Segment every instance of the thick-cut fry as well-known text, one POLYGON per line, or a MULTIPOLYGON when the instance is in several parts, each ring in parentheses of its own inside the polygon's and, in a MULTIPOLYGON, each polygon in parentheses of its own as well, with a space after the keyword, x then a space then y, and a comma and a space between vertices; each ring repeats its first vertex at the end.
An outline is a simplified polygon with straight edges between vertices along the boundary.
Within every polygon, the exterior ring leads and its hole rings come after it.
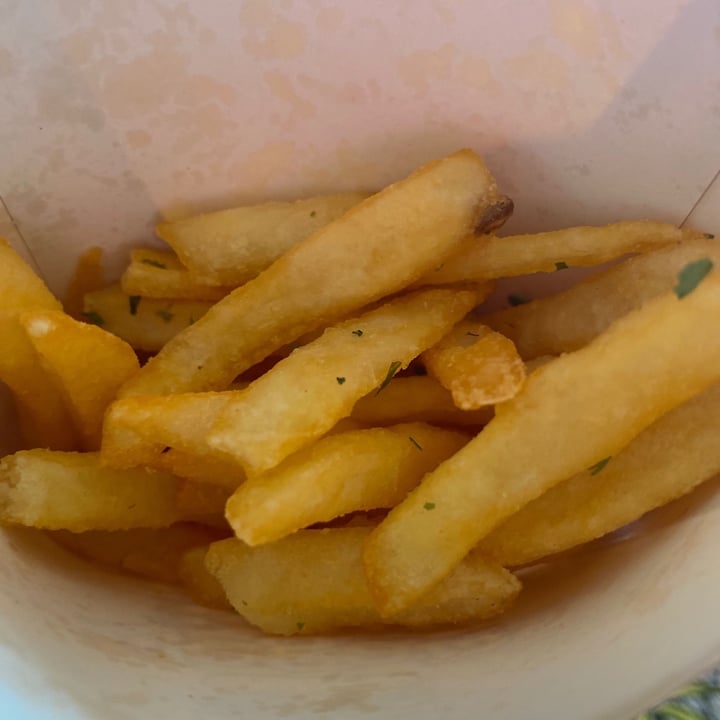
POLYGON ((467 319, 457 325, 438 343, 423 353, 422 359, 429 372, 452 393, 454 403, 463 410, 472 410, 506 401, 515 396, 525 381, 525 366, 511 340, 472 319, 467 319))
POLYGON ((371 588, 382 613, 391 614, 409 606, 450 572, 466 553, 501 522, 557 483, 615 454, 657 418, 720 379, 720 334, 714 331, 720 319, 720 274, 712 273, 688 296, 679 300, 675 293, 663 295, 620 320, 582 350, 560 357, 532 373, 521 392, 469 444, 435 470, 378 526, 365 551, 365 562, 371 588))
POLYGON ((354 406, 351 417, 368 426, 384 426, 404 422, 425 422, 452 426, 477 428, 485 425, 493 417, 492 408, 487 407, 474 411, 463 411, 456 406, 449 391, 443 387, 433 378, 429 376, 396 377, 380 394, 372 392, 359 400, 354 406))
POLYGON ((627 260, 623 263, 591 277, 564 292, 487 316, 482 320, 513 340, 523 358, 529 359, 548 354, 559 354, 579 349, 603 331, 616 319, 639 307, 649 299, 669 290, 674 285, 678 271, 688 263, 706 256, 720 266, 720 245, 717 240, 701 239, 683 243, 627 260))
POLYGON ((543 272, 552 272, 563 267, 596 265, 630 253, 646 252, 666 245, 702 238, 703 233, 680 228, 668 223, 649 221, 627 221, 599 227, 585 226, 534 234, 499 237, 489 235, 483 238, 467 240, 456 255, 448 259, 442 266, 425 276, 418 285, 432 285, 487 280, 543 272))
POLYGON ((171 447, 151 458, 147 458, 145 462, 155 469, 160 470, 197 483, 205 483, 219 486, 233 492, 245 479, 245 474, 242 468, 234 461, 211 455, 202 455, 171 447))
POLYGON ((100 467, 98 455, 94 453, 70 453, 41 450, 31 450, 16 453, 0 461, 0 522, 54 530, 66 529, 75 532, 94 530, 121 530, 143 527, 165 527, 184 519, 178 511, 176 497, 183 481, 171 476, 144 469, 120 471, 100 467))
POLYGON ((477 296, 472 290, 434 289, 397 298, 366 314, 328 329, 319 339, 296 350, 240 394, 235 394, 222 410, 207 440, 211 447, 237 459, 249 474, 262 472, 274 467, 286 457, 329 431, 338 420, 349 415, 356 401, 374 388, 383 389, 397 371, 407 366, 411 360, 441 337, 477 303, 477 296))
POLYGON ((206 439, 221 411, 233 397, 241 391, 230 391, 221 393, 191 393, 172 396, 125 398, 114 403, 108 410, 104 425, 101 452, 103 464, 114 468, 128 468, 143 464, 155 465, 158 456, 175 449, 204 458, 209 457, 228 466, 235 464, 238 469, 233 476, 243 472, 237 463, 222 453, 215 451, 207 445, 206 439))
POLYGON ((356 511, 393 507, 415 487, 424 475, 463 446, 469 440, 469 436, 419 423, 413 423, 389 428, 360 430, 329 436, 290 457, 274 469, 248 481, 236 491, 227 503, 226 517, 238 537, 251 546, 274 541, 302 528, 356 511))
POLYGON ((270 633, 283 635, 323 633, 339 628, 388 624, 417 627, 468 622, 490 617, 503 611, 519 592, 521 584, 512 574, 476 553, 468 557, 450 575, 409 610, 390 618, 381 617, 374 605, 368 589, 361 561, 362 546, 372 528, 366 527, 318 530, 304 530, 275 543, 253 548, 236 539, 225 540, 211 545, 206 556, 206 567, 219 580, 235 610, 250 623, 270 633))
POLYGON ((205 561, 209 546, 193 547, 183 555, 178 569, 180 580, 186 588, 195 602, 206 607, 223 610, 232 610, 232 606, 229 601, 221 584, 206 568, 205 561))
POLYGON ((123 339, 134 348, 150 352, 156 352, 181 331, 197 322, 211 307, 212 303, 208 301, 174 300, 163 300, 126 295, 117 284, 85 296, 84 319, 123 339))
POLYGON ((45 447, 61 450, 73 450, 77 444, 76 434, 60 393, 41 366, 40 361, 19 322, 19 314, 26 311, 41 310, 61 310, 61 306, 42 281, 4 239, 0 238, 0 343, 3 349, 0 353, 0 380, 9 387, 16 401, 25 442, 30 446, 45 447))
POLYGON ((159 395, 180 392, 224 389, 235 377, 273 352, 311 330, 341 318, 378 299, 403 289, 457 249, 463 240, 501 202, 495 182, 476 153, 465 150, 424 166, 406 179, 365 200, 343 216, 293 247, 259 276, 217 303, 203 318, 169 342, 122 390, 123 395, 159 395))
POLYGON ((122 340, 97 327, 74 320, 64 313, 53 311, 39 311, 21 315, 20 321, 40 359, 43 368, 59 390, 69 410, 84 450, 98 450, 100 443, 103 418, 105 411, 115 396, 119 387, 139 369, 139 363, 133 349, 122 340))
POLYGON ((715 385, 690 401, 666 414, 643 432, 629 445, 601 468, 595 467, 559 484, 524 507, 488 535, 481 543, 482 551, 494 555, 503 565, 521 565, 576 546, 611 532, 637 519, 646 513, 683 495, 720 472, 720 443, 717 438, 720 425, 720 386, 715 385))
POLYGON ((236 285, 224 287, 216 283, 212 284, 196 277, 182 264, 174 253, 146 248, 139 248, 131 251, 131 261, 121 278, 121 289, 129 296, 140 296, 144 298, 179 299, 217 301, 229 293, 236 285))
POLYGON ((216 284, 236 287, 251 279, 267 268, 279 257, 297 243, 338 218, 368 196, 362 193, 344 193, 314 197, 293 202, 273 202, 219 211, 159 225, 156 233, 174 248, 183 264, 192 270, 197 277, 216 284))
POLYGON ((80 255, 67 290, 64 306, 65 312, 75 319, 83 320, 84 298, 86 294, 102 289, 105 285, 105 280, 103 264, 103 250, 98 247, 92 247, 80 255))
POLYGON ((195 547, 207 548, 208 543, 222 539, 223 533, 196 524, 180 523, 167 528, 156 529, 144 528, 112 532, 104 531, 92 531, 80 533, 65 531, 55 531, 48 533, 56 542, 85 558, 161 582, 180 583, 180 565, 187 552, 195 547))

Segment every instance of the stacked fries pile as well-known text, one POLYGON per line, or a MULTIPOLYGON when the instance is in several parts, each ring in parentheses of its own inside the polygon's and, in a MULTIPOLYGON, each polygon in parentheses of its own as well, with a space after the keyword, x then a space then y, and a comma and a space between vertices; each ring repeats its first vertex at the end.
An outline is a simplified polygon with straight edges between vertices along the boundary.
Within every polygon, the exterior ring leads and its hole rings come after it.
POLYGON ((0 244, 0 378, 13 392, 26 447, 0 463, 0 522, 44 529, 58 542, 83 556, 153 579, 183 584, 202 605, 235 610, 251 624, 274 634, 318 633, 346 627, 443 625, 485 619, 504 611, 522 588, 512 570, 602 536, 695 488, 720 470, 720 335, 711 330, 720 319, 720 249, 711 236, 648 220, 507 237, 494 235, 514 209, 479 157, 467 149, 427 165, 373 196, 351 193, 232 209, 158 226, 168 250, 135 249, 119 284, 103 287, 96 250, 81 258, 66 311, 7 244, 0 244), (631 256, 556 295, 483 316, 481 306, 497 279, 602 263, 631 256))

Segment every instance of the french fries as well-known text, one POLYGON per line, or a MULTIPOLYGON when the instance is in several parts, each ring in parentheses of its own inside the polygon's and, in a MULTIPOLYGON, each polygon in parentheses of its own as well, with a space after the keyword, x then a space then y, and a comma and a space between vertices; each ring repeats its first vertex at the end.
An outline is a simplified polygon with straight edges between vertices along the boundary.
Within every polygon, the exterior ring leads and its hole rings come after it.
POLYGON ((436 289, 418 292, 393 300, 366 314, 330 328, 317 340, 296 350, 241 393, 235 394, 220 412, 207 441, 212 448, 237 459, 250 475, 273 468, 290 454, 326 433, 342 418, 348 416, 357 400, 376 387, 380 393, 398 370, 406 367, 415 356, 434 343, 477 304, 477 295, 471 290, 436 289))
POLYGON ((163 300, 138 296, 129 296, 122 291, 119 285, 112 285, 104 289, 86 294, 83 317, 86 321, 99 326, 124 340, 135 349, 156 353, 181 331, 197 322, 210 308, 212 303, 208 301, 192 300, 163 300))
POLYGON ((196 548, 207 549, 208 543, 221 539, 223 534, 205 527, 188 523, 179 523, 166 528, 141 528, 114 532, 96 531, 77 533, 66 531, 53 531, 49 533, 53 540, 80 556, 137 575, 161 582, 177 583, 181 581, 180 567, 187 553, 196 548))
POLYGON ((552 272, 566 267, 596 265, 627 254, 644 252, 664 246, 701 238, 703 233, 682 229, 668 223, 650 221, 617 222, 601 227, 585 226, 535 234, 500 237, 489 235, 481 239, 468 240, 456 255, 421 280, 418 285, 431 285, 478 281, 543 272, 552 272))
POLYGON ((462 410, 473 410, 507 401, 516 395, 524 383, 526 373, 524 364, 511 340, 472 319, 467 319, 457 325, 435 345, 424 352, 422 359, 429 372, 452 393, 454 404, 462 410))
POLYGON ((92 247, 82 253, 78 259, 75 270, 69 284, 63 305, 66 313, 77 320, 83 320, 84 302, 85 294, 100 290, 105 286, 105 276, 103 264, 103 250, 98 247, 92 247))
POLYGON ((293 246, 338 218, 368 196, 362 193, 344 193, 332 195, 320 196, 292 202, 273 202, 218 211, 173 222, 159 224, 157 234, 175 250, 182 263, 191 270, 196 279, 220 285, 236 287, 254 278, 293 246))
POLYGON ((235 538, 211 544, 206 556, 206 567, 219 581, 233 607, 250 623, 269 633, 283 635, 322 633, 341 628, 387 624, 414 627, 441 625, 480 620, 498 614, 510 604, 520 590, 520 581, 502 567, 475 554, 469 557, 450 575, 410 610, 390 618, 383 617, 377 612, 367 586, 361 560, 362 547, 372 528, 357 527, 326 530, 304 530, 275 543, 251 548, 235 538))
POLYGON ((200 523, 209 523, 213 525, 226 525, 224 518, 225 505, 232 493, 231 490, 219 484, 205 483, 186 480, 182 485, 178 493, 176 501, 179 510, 182 516, 200 523))
POLYGON ((466 553, 502 521, 559 482, 614 455, 665 412, 682 403, 720 379, 720 335, 711 330, 720 319, 720 274, 711 274, 691 294, 681 299, 673 292, 658 297, 618 321, 585 348, 553 360, 530 375, 522 391, 485 428, 481 434, 425 478, 419 487, 391 512, 367 543, 364 558, 370 586, 381 613, 390 615, 409 607, 451 571, 466 553))
POLYGON ((690 262, 706 257, 720 266, 720 244, 714 239, 699 239, 668 247, 627 260, 616 266, 591 277, 563 292, 484 317, 483 320, 513 341, 524 358, 529 359, 544 355, 555 355, 579 349, 603 331, 618 318, 639 307, 647 301, 672 288, 679 270, 690 262))
POLYGON ((123 387, 122 395, 160 395, 181 392, 225 389, 240 373, 307 332, 341 318, 374 301, 405 288, 450 255, 501 201, 495 182, 479 157, 468 149, 426 165, 408 177, 360 203, 349 212, 293 247, 256 278, 218 302, 205 316, 174 338, 123 387))
POLYGON ((178 567, 179 578, 195 602, 209 608, 224 610, 233 610, 221 584, 206 568, 205 561, 209 546, 194 547, 184 553, 178 567))
POLYGON ((131 251, 131 261, 121 278, 121 290, 129 296, 139 296, 145 298, 175 299, 217 301, 229 293, 233 288, 207 282, 195 276, 178 260, 177 256, 170 252, 153 250, 149 248, 141 248, 131 251))
POLYGON ((100 328, 77 321, 61 312, 53 311, 37 311, 20 315, 20 322, 40 360, 41 366, 57 387, 72 417, 83 448, 87 450, 97 450, 100 444, 102 423, 105 411, 115 396, 119 387, 139 370, 139 363, 133 349, 123 341, 100 328))
POLYGON ((368 426, 383 426, 406 422, 423 422, 460 427, 480 428, 488 423, 493 415, 492 408, 487 407, 473 411, 463 411, 454 404, 451 393, 430 376, 395 377, 380 393, 372 392, 357 401, 352 411, 352 418, 368 426))
POLYGON ((327 436, 306 450, 296 453, 272 470, 248 481, 236 490, 227 503, 225 514, 237 537, 251 546, 275 541, 300 529, 357 511, 394 507, 416 486, 424 475, 457 451, 469 440, 469 436, 419 423, 412 423, 383 429, 358 430, 327 436))
POLYGON ((29 445, 61 450, 73 450, 77 443, 77 437, 60 393, 41 366, 40 361, 19 322, 19 316, 22 312, 37 310, 61 310, 60 304, 33 271, 5 240, 0 237, 0 337, 2 351, 0 355, 0 380, 10 388, 16 402, 24 440, 29 445))
POLYGON ((632 443, 611 459, 601 469, 597 466, 559 484, 524 507, 489 534, 481 543, 482 552, 493 555, 504 565, 515 566, 525 564, 593 540, 632 522, 648 512, 688 493, 701 483, 715 476, 720 470, 720 445, 717 434, 720 423, 720 386, 715 385, 686 403, 666 414, 634 439, 632 443))
POLYGON ((69 530, 73 532, 83 532, 91 530, 123 530, 146 527, 165 527, 184 519, 178 509, 176 500, 182 481, 174 477, 141 468, 123 471, 100 468, 97 453, 72 453, 43 450, 20 451, 0 461, 0 523, 54 530, 69 530))

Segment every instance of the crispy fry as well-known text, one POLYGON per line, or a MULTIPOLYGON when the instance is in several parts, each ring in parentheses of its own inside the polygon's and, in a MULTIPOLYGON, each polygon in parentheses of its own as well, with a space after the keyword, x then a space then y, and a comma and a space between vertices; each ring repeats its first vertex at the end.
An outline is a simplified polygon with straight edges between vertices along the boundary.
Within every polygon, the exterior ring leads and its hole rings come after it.
POLYGON ((237 489, 227 504, 226 517, 239 538, 250 545, 272 542, 302 528, 356 511, 392 507, 402 500, 419 482, 423 475, 458 450, 469 440, 469 436, 419 423, 413 423, 384 429, 359 430, 328 436, 308 448, 293 455, 271 471, 250 480, 237 489))
POLYGON ((78 320, 83 320, 84 300, 85 294, 102 289, 105 285, 105 280, 103 264, 103 250, 98 247, 92 247, 82 253, 78 259, 75 270, 68 287, 64 304, 65 311, 72 317, 78 320))
POLYGON ((720 246, 717 240, 701 239, 670 246, 629 260, 594 276, 561 293, 487 316, 482 320, 513 340, 524 359, 530 359, 547 354, 554 355, 578 349, 592 340, 618 318, 639 307, 649 299, 669 290, 674 284, 678 271, 688 263, 706 256, 720 266, 720 246))
POLYGON ((424 352, 422 358, 429 372, 445 387, 451 391, 454 403, 463 410, 473 410, 509 400, 517 394, 525 380, 525 366, 511 340, 472 319, 467 319, 457 325, 435 345, 424 352))
POLYGON ((205 565, 205 559, 209 548, 208 544, 188 550, 183 556, 178 569, 180 580, 187 589, 194 601, 206 607, 223 610, 233 610, 231 605, 220 582, 207 569, 205 565))
POLYGON ((323 633, 339 628, 388 624, 416 627, 465 623, 499 614, 514 600, 520 589, 520 583, 512 574, 476 553, 469 557, 412 609, 390 618, 381 617, 374 606, 362 568, 361 550, 371 528, 356 527, 327 530, 304 530, 275 543, 253 548, 236 539, 225 540, 211 545, 206 556, 206 567, 219 580, 235 610, 250 623, 270 633, 283 635, 323 633))
POLYGON ((356 401, 374 388, 383 389, 397 371, 407 366, 414 357, 433 344, 477 303, 477 295, 472 291, 437 289, 418 292, 395 299, 364 315, 330 328, 317 340, 296 350, 240 394, 235 394, 221 411, 207 441, 211 447, 237 459, 249 474, 262 472, 274 467, 290 454, 326 433, 342 418, 350 414, 356 401))
POLYGON ((382 522, 367 545, 364 557, 370 585, 382 613, 389 614, 407 608, 444 577, 473 546, 510 515, 561 481, 613 455, 660 416, 720 379, 720 335, 711 330, 720 319, 720 275, 714 273, 704 279, 694 292, 681 300, 673 293, 663 295, 620 320, 586 347, 550 362, 530 375, 522 391, 488 424, 481 434, 425 478, 421 485, 382 522))
POLYGON ((197 278, 220 285, 236 287, 255 277, 293 246, 343 215, 348 210, 366 198, 366 193, 343 193, 316 197, 290 202, 273 202, 218 211, 173 222, 160 224, 157 228, 157 234, 174 248, 183 264, 192 270, 197 278))
POLYGON ((75 532, 94 530, 123 530, 142 527, 165 527, 184 519, 178 511, 176 500, 182 481, 174 477, 143 469, 121 471, 101 468, 96 453, 71 453, 42 450, 31 450, 16 453, 0 461, 0 522, 54 530, 66 529, 75 532))
POLYGON ((662 417, 638 436, 634 441, 599 469, 597 465, 557 485, 518 511, 486 537, 481 544, 482 551, 494 555, 503 565, 521 565, 576 546, 607 534, 637 519, 646 513, 685 494, 720 472, 720 447, 717 430, 720 425, 720 386, 716 385, 662 417))
POLYGON ((45 447, 61 450, 73 450, 77 444, 77 437, 60 393, 41 366, 39 359, 19 322, 19 314, 26 311, 41 310, 60 310, 61 306, 42 281, 6 241, 0 238, 0 324, 0 341, 2 345, 0 356, 0 380, 10 388, 17 405, 25 442, 30 446, 45 447))
POLYGON ((209 528, 189 523, 179 523, 166 528, 142 528, 120 531, 92 531, 77 533, 61 530, 47 533, 57 542, 82 557, 160 582, 180 583, 180 565, 188 551, 195 548, 207 548, 208 543, 222 539, 222 534, 209 528))
POLYGON ((150 352, 158 351, 177 334, 197 321, 209 310, 212 304, 208 301, 174 300, 163 300, 126 295, 117 284, 85 296, 84 318, 126 341, 134 348, 150 352))
POLYGON ((596 265, 630 253, 646 252, 667 245, 701 238, 703 233, 679 228, 668 223, 649 221, 616 222, 602 227, 584 226, 534 234, 499 237, 489 235, 480 239, 469 239, 454 257, 447 260, 441 267, 424 277, 417 285, 432 285, 485 280, 543 272, 554 272, 560 267, 596 265))
POLYGON ((463 151, 425 166, 406 179, 365 200, 343 216, 293 247, 259 276, 217 303, 204 317, 172 340, 123 388, 123 395, 154 395, 225 388, 240 373, 303 334, 345 316, 378 299, 403 289, 453 252, 491 206, 500 201, 495 182, 479 157, 472 151, 463 151))
POLYGON ((146 248, 139 248, 131 251, 131 261, 121 278, 121 289, 129 296, 140 296, 144 298, 176 299, 216 301, 228 294, 236 285, 225 287, 216 283, 212 284, 196 277, 182 264, 174 253, 146 248))
POLYGON ((100 444, 103 416, 121 384, 139 370, 138 360, 132 348, 123 341, 100 328, 77 321, 61 312, 53 311, 38 311, 21 315, 20 322, 41 362, 42 367, 58 388, 72 417, 83 448, 87 450, 97 450, 100 444))

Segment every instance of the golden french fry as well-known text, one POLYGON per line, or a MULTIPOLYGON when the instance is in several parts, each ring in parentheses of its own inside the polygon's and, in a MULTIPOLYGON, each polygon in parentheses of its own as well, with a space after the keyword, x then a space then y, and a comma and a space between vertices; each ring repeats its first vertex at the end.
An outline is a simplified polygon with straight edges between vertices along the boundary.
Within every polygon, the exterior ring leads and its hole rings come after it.
POLYGON ((463 446, 469 440, 469 436, 419 423, 414 423, 382 429, 359 430, 327 436, 311 446, 291 456, 274 469, 248 481, 236 490, 227 504, 225 515, 236 535, 250 546, 277 540, 300 529, 356 511, 392 507, 402 500, 419 482, 424 475, 463 446))
POLYGON ((166 451, 161 452, 154 457, 146 458, 145 462, 155 469, 160 470, 197 483, 205 483, 219 486, 233 492, 245 479, 245 474, 241 467, 236 462, 212 455, 202 455, 171 447, 166 451))
POLYGON ((121 278, 121 289, 129 296, 138 296, 148 298, 198 300, 217 301, 229 293, 236 285, 229 287, 209 283, 196 277, 182 264, 174 253, 146 248, 139 248, 131 251, 131 261, 121 278))
POLYGON ((356 401, 375 387, 379 393, 399 369, 405 368, 414 357, 434 343, 477 304, 477 296, 472 290, 434 289, 418 292, 395 299, 368 313, 330 328, 317 340, 296 350, 242 392, 234 395, 221 411, 207 439, 210 447, 237 459, 249 474, 263 472, 275 466, 290 454, 328 432, 341 418, 349 416, 356 401))
POLYGON ((713 272, 692 293, 681 299, 674 293, 662 295, 617 322, 583 349, 560 357, 532 373, 521 392, 467 446, 426 476, 420 486, 379 525, 366 547, 365 562, 370 585, 381 612, 391 614, 408 607, 448 574, 466 553, 501 522, 557 483, 617 453, 645 428, 667 412, 720 379, 720 335, 712 330, 720 318, 720 275, 713 272))
POLYGON ((183 264, 192 270, 195 276, 218 285, 237 287, 256 276, 292 247, 339 217, 368 196, 363 193, 343 193, 309 198, 292 202, 271 202, 258 205, 241 207, 209 213, 173 222, 160 224, 157 228, 157 234, 174 248, 183 264))
POLYGON ((606 463, 598 465, 558 484, 511 516, 481 542, 482 551, 494 555, 503 565, 522 565, 590 541, 613 531, 637 519, 646 513, 685 494, 720 472, 720 447, 717 430, 720 425, 720 386, 716 385, 666 414, 635 438, 633 442, 606 463))
POLYGON ((525 366, 511 340, 473 319, 467 319, 457 325, 435 345, 424 352, 422 359, 429 372, 452 393, 454 403, 463 410, 473 410, 509 400, 517 394, 525 380, 525 366))
POLYGON ((65 311, 72 317, 79 320, 83 320, 84 302, 85 294, 102 289, 105 285, 103 262, 103 250, 98 247, 92 247, 81 254, 78 260, 67 290, 64 306, 65 311))
POLYGON ((178 511, 176 497, 183 481, 168 475, 141 468, 121 471, 100 467, 98 453, 72 453, 43 450, 20 451, 0 460, 0 523, 56 530, 66 529, 75 532, 94 530, 123 530, 142 527, 165 527, 184 519, 178 511))
POLYGON ((48 533, 56 542, 84 558, 157 581, 172 583, 180 582, 180 565, 187 552, 195 548, 207 548, 208 543, 222 539, 222 533, 203 526, 187 523, 179 523, 166 528, 141 528, 119 531, 92 531, 77 533, 61 530, 48 533))
POLYGON ((493 417, 492 408, 488 407, 473 411, 463 411, 454 404, 451 393, 430 376, 396 377, 380 394, 372 392, 359 400, 354 406, 351 417, 368 426, 384 426, 404 422, 425 422, 452 426, 477 428, 485 425, 493 417))
POLYGON ((139 363, 133 349, 123 341, 98 327, 77 321, 61 312, 51 311, 37 311, 21 314, 20 322, 41 362, 43 368, 59 390, 69 410, 84 450, 95 450, 99 448, 104 414, 121 384, 139 370, 139 363))
POLYGON ((137 296, 128 296, 116 284, 103 289, 86 295, 83 316, 86 321, 99 326, 124 340, 134 348, 150 352, 158 351, 175 336, 184 329, 192 325, 205 315, 212 305, 210 301, 190 300, 162 300, 137 296))
POLYGON ((554 355, 578 349, 592 340, 618 318, 639 307, 648 300, 672 288, 679 270, 690 262, 705 257, 720 265, 720 246, 717 240, 700 239, 661 249, 629 260, 591 277, 561 293, 487 316, 481 319, 514 341, 523 358, 530 359, 549 354, 554 355))
MULTIPOLYGON (((104 423, 101 456, 104 465, 117 468, 128 468, 144 464, 156 465, 159 457, 176 449, 203 458, 210 458, 227 466, 235 465, 237 469, 231 477, 239 477, 243 471, 235 461, 221 453, 214 451, 207 445, 206 438, 221 411, 238 391, 228 391, 221 393, 191 393, 178 395, 154 397, 128 397, 115 402, 108 410, 104 423)), ((225 479, 219 479, 220 484, 225 484, 225 479)))
POLYGON ((19 314, 26 311, 41 310, 61 310, 61 306, 42 281, 4 239, 0 238, 0 327, 0 341, 2 348, 0 355, 0 380, 10 388, 16 402, 24 439, 28 445, 63 450, 73 450, 77 444, 77 437, 60 393, 41 366, 40 361, 19 322, 19 314))
POLYGON ((260 275, 218 302, 204 317, 170 341, 122 390, 122 395, 159 395, 181 392, 223 389, 245 370, 298 337, 409 285, 458 248, 463 238, 501 202, 495 182, 478 156, 468 149, 429 164, 368 199, 289 250, 260 275))
POLYGON ((186 588, 195 602, 206 607, 223 610, 233 610, 231 605, 220 582, 206 569, 205 560, 209 546, 203 545, 189 550, 183 555, 178 569, 180 580, 186 588))
POLYGON ((253 548, 234 538, 211 544, 206 556, 206 567, 219 580, 235 610, 250 623, 269 633, 283 635, 323 633, 339 628, 388 624, 415 627, 464 623, 490 617, 503 612, 520 591, 520 583, 511 573, 476 553, 468 557, 450 575, 409 610, 390 618, 380 617, 370 595, 361 562, 362 547, 372 528, 366 527, 304 530, 276 542, 253 548))
POLYGON ((488 280, 505 277, 511 277, 539 272, 551 272, 571 266, 590 266, 599 264, 627 254, 645 252, 667 245, 701 238, 704 233, 678 228, 670 223, 647 221, 619 222, 600 227, 582 226, 547 232, 503 237, 489 236, 467 240, 454 257, 449 258, 442 266, 425 276, 418 285, 431 285, 488 280))

